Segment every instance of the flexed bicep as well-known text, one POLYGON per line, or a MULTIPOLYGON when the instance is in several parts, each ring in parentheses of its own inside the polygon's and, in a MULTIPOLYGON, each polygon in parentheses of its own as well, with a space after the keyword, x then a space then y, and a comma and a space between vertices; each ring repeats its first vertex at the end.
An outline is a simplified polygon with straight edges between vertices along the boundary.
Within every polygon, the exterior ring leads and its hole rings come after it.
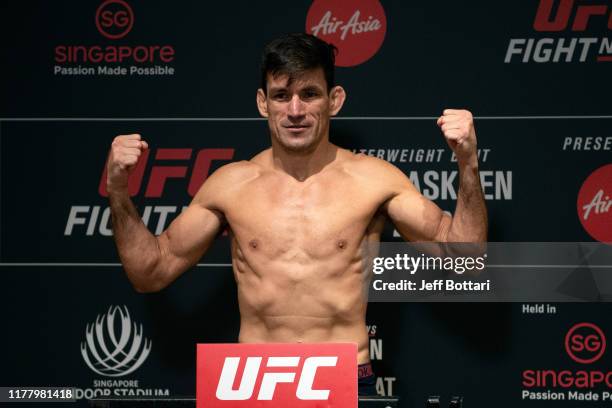
POLYGON ((190 206, 182 212, 158 238, 162 259, 163 270, 160 271, 164 286, 170 283, 186 270, 195 265, 204 254, 221 230, 225 223, 223 215, 220 211, 207 208, 194 200, 190 206))
POLYGON ((386 206, 387 214, 403 238, 410 241, 433 241, 442 242, 446 241, 446 236, 451 223, 451 216, 445 213, 434 203, 422 195, 413 186, 401 192, 387 202, 386 206))
POLYGON ((197 193, 188 208, 183 211, 158 238, 162 260, 158 275, 162 278, 161 283, 166 286, 181 274, 199 261, 227 223, 225 213, 230 205, 241 197, 240 186, 252 177, 253 169, 247 162, 234 162, 221 167, 206 180, 197 193))

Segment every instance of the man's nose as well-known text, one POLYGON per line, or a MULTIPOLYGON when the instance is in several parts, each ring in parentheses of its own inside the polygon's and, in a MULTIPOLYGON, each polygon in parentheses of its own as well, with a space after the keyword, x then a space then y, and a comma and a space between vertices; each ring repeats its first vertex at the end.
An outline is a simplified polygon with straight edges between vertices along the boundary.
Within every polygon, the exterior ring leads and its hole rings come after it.
POLYGON ((299 95, 293 95, 290 101, 289 102, 288 111, 288 115, 291 116, 303 116, 304 114, 304 106, 303 102, 300 98, 299 95))

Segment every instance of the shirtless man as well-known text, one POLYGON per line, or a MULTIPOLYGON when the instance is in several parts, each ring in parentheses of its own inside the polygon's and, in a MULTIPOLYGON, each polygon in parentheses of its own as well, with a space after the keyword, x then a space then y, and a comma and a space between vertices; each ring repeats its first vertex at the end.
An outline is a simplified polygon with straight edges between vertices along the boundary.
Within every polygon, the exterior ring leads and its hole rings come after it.
POLYGON ((199 261, 219 232, 227 225, 230 229, 233 272, 237 284, 240 315, 239 342, 353 342, 358 344, 358 363, 369 364, 368 337, 365 324, 367 297, 363 243, 380 240, 385 217, 389 218, 407 241, 482 242, 486 240, 487 224, 486 210, 479 179, 475 132, 472 115, 466 110, 445 110, 437 123, 458 160, 460 183, 455 215, 451 217, 421 195, 402 171, 383 160, 350 152, 329 142, 330 117, 337 115, 346 99, 344 88, 334 85, 334 48, 313 36, 295 33, 273 41, 265 48, 262 63, 262 82, 256 98, 259 113, 267 119, 271 136, 271 146, 248 161, 235 162, 221 167, 205 181, 189 206, 162 234, 156 237, 144 225, 128 194, 128 176, 148 144, 137 134, 119 136, 114 139, 108 162, 108 188, 115 239, 120 257, 129 279, 138 292, 155 292, 164 288, 199 261))

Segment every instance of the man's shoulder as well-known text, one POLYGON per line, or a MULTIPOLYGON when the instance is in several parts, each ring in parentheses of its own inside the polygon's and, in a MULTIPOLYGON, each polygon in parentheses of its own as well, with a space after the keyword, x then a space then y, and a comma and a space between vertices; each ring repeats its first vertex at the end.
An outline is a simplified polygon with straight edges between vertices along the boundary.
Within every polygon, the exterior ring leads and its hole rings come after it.
POLYGON ((398 168, 392 164, 384 160, 379 158, 358 153, 354 153, 347 150, 340 150, 338 156, 340 169, 359 189, 366 196, 377 199, 380 203, 384 202, 403 191, 407 188, 411 188, 411 183, 408 177, 398 168))
POLYGON ((220 167, 215 173, 219 178, 238 178, 242 179, 247 178, 250 176, 256 176, 260 171, 260 166, 253 162, 249 160, 241 160, 226 164, 220 167))
POLYGON ((219 190, 227 191, 233 189, 258 177, 261 171, 259 166, 247 160, 241 160, 226 164, 220 167, 210 175, 202 186, 202 189, 210 191, 219 190))
POLYGON ((215 187, 222 185, 224 189, 233 189, 258 177, 261 172, 260 166, 247 160, 242 160, 226 164, 217 169, 210 177, 207 182, 215 187))
POLYGON ((224 211, 228 204, 235 201, 236 194, 240 191, 243 186, 258 177, 260 173, 259 166, 247 160, 242 160, 229 163, 220 167, 212 173, 200 187, 194 199, 194 201, 207 208, 213 208, 220 211, 224 211))

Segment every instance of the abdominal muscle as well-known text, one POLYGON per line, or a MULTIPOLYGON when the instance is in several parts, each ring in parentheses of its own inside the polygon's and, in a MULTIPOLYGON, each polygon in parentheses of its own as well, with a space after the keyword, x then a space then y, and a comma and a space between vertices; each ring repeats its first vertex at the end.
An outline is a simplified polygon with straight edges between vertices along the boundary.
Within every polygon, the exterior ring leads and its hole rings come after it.
POLYGON ((235 241, 233 247, 233 264, 238 290, 238 296, 241 318, 239 341, 243 343, 262 343, 277 342, 288 343, 343 342, 357 343, 358 349, 358 363, 362 364, 369 361, 368 338, 365 322, 367 299, 366 284, 359 248, 352 248, 327 255, 322 259, 314 259, 301 252, 276 260, 269 259, 263 254, 249 254, 246 258, 235 241))

